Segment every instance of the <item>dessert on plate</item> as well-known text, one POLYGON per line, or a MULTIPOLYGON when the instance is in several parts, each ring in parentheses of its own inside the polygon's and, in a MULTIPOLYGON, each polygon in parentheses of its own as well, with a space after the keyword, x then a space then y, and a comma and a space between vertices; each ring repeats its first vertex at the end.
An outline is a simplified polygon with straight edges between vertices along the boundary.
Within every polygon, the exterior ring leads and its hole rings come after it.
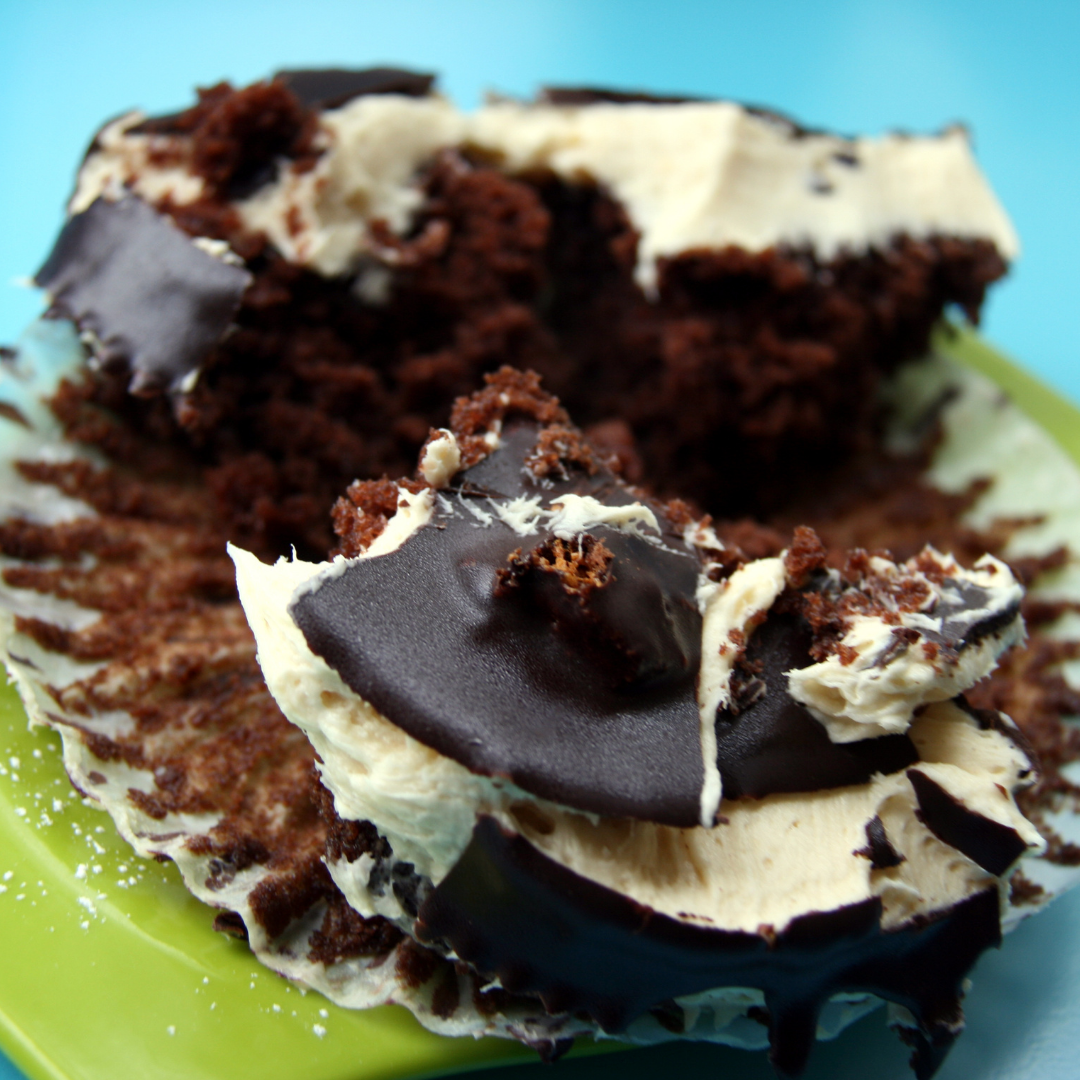
POLYGON ((240 91, 221 83, 175 116, 125 115, 99 131, 81 167, 65 227, 38 277, 51 309, 4 358, 0 503, 4 655, 32 718, 60 730, 68 773, 141 853, 174 859, 190 889, 269 966, 347 1006, 405 1003, 433 1031, 515 1037, 554 1057, 581 1035, 650 1043, 683 1036, 764 1048, 781 1074, 798 1074, 814 1044, 885 1001, 922 1077, 934 1072, 961 1028, 963 981, 978 955, 1070 881, 1074 789, 1061 770, 1078 752, 1064 717, 1076 704, 1059 666, 1077 651, 1063 618, 1080 597, 1069 548, 1080 478, 1052 443, 977 377, 934 354, 930 334, 951 305, 975 318, 985 291, 1017 253, 1014 232, 973 160, 965 132, 848 140, 735 104, 565 88, 463 114, 413 72, 289 71, 240 91), (1053 483, 1025 485, 1032 464, 1053 483))

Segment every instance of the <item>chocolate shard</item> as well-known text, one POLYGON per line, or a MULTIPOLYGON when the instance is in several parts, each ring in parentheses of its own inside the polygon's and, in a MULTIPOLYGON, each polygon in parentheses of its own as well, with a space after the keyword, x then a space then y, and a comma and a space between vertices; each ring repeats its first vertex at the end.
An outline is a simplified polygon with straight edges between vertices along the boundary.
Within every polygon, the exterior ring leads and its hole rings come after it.
POLYGON ((879 816, 875 815, 865 826, 868 844, 865 848, 857 849, 854 854, 868 858, 873 869, 877 870, 891 868, 899 865, 906 860, 904 856, 898 853, 889 840, 883 824, 879 816))
POLYGON ((959 694, 952 702, 973 718, 982 730, 994 730, 1008 738, 1027 758, 1030 764, 1030 769, 1021 775, 1021 779, 1034 781, 1040 772, 1039 756, 1032 742, 1020 727, 999 710, 976 707, 968 699, 965 694, 959 694))
POLYGON ((938 838, 961 852, 989 873, 1000 877, 1027 849, 1026 843, 1013 828, 985 817, 970 810, 935 781, 918 769, 911 769, 906 773, 916 792, 919 805, 918 816, 938 838))
POLYGON ((319 109, 337 108, 360 96, 393 94, 421 97, 429 95, 436 76, 394 68, 372 68, 358 70, 344 69, 285 69, 275 73, 274 79, 285 83, 305 107, 319 109))
POLYGON ((34 282, 51 293, 53 314, 71 319, 97 340, 97 360, 106 365, 125 363, 131 368, 131 392, 145 394, 181 389, 187 377, 199 368, 209 350, 220 341, 230 325, 253 275, 241 266, 232 265, 204 251, 160 213, 136 197, 128 196, 114 203, 101 198, 68 221, 34 282))
POLYGON ((633 90, 629 91, 598 87, 577 87, 543 86, 538 95, 539 103, 561 106, 576 106, 598 104, 680 104, 712 100, 704 97, 680 95, 657 95, 649 92, 633 90))
POLYGON ((510 992, 539 995, 549 1009, 588 1012, 607 1032, 619 1032, 643 1013, 661 1010, 673 999, 721 986, 759 988, 766 996, 773 1063, 783 1075, 798 1075, 814 1043, 816 1014, 829 997, 844 990, 868 991, 909 1008, 919 1027, 919 1076, 930 1076, 960 1028, 959 1001, 963 979, 982 951, 1001 942, 997 890, 987 889, 943 912, 888 931, 881 929, 878 899, 800 917, 779 933, 768 936, 688 924, 648 908, 559 864, 489 817, 480 818, 462 858, 422 904, 415 928, 420 940, 444 942, 483 975, 497 977, 510 992))
POLYGON ((1020 598, 999 607, 993 606, 994 598, 990 591, 967 581, 950 578, 941 583, 941 596, 934 610, 934 616, 942 620, 941 634, 928 633, 928 639, 956 652, 977 644, 985 638, 1007 627, 1020 617, 1020 598))
POLYGON ((813 636, 808 623, 798 615, 772 613, 750 638, 745 658, 764 689, 736 715, 722 710, 717 721, 718 761, 726 798, 761 797, 770 793, 812 791, 866 782, 876 773, 891 774, 917 762, 918 751, 906 734, 890 735, 847 743, 834 743, 823 725, 801 704, 788 695, 786 672, 810 665, 813 636))

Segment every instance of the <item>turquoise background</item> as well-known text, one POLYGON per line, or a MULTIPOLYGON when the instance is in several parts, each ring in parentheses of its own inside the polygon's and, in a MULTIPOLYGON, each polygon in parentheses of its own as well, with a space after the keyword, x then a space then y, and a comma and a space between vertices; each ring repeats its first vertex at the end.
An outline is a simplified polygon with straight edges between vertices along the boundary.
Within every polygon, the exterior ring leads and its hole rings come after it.
MULTIPOLYGON (((1058 389, 1080 402, 1080 321, 1076 299, 1080 278, 1074 246, 1080 236, 1080 3, 833 0, 802 3, 763 0, 750 4, 624 0, 400 0, 381 3, 310 0, 306 3, 188 0, 184 3, 0 1, 0 341, 11 341, 40 308, 37 294, 5 285, 34 271, 48 252, 78 160, 100 121, 134 106, 165 112, 190 101, 192 84, 253 80, 280 66, 395 63, 441 72, 443 89, 468 107, 488 88, 527 95, 541 82, 630 86, 722 96, 775 106, 806 122, 847 132, 928 131, 959 118, 973 127, 979 159, 1020 231, 1024 256, 986 306, 986 336, 1058 389)), ((940 1075, 944 1080, 1073 1080, 1080 1072, 1080 895, 1072 895, 1017 932, 1006 951, 983 959, 969 1003, 969 1029, 940 1075)), ((747 1080, 772 1076, 762 1056, 706 1047, 676 1047, 565 1064, 535 1079, 578 1080, 676 1073, 747 1080)), ((816 1055, 807 1080, 907 1077, 904 1052, 873 1016, 816 1055)), ((21 1075, 0 1056, 0 1080, 20 1080, 21 1075)))

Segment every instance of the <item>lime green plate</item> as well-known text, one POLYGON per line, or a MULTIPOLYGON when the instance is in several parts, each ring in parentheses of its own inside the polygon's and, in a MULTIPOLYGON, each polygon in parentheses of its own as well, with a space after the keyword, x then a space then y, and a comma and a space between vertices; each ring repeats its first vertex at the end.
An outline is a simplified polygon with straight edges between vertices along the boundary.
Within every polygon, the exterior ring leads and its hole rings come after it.
MULTIPOLYGON (((303 993, 256 963, 243 945, 211 930, 213 912, 188 896, 174 867, 135 859, 103 813, 83 805, 68 783, 61 764, 58 737, 49 730, 29 730, 13 688, 0 688, 0 1049, 33 1080, 116 1080, 120 1078, 211 1080, 392 1080, 536 1058, 505 1040, 444 1039, 423 1030, 405 1010, 390 1006, 362 1013, 339 1009, 314 993, 303 993)), ((993 378, 1080 463, 1080 413, 969 333, 943 338, 939 347, 993 378)))

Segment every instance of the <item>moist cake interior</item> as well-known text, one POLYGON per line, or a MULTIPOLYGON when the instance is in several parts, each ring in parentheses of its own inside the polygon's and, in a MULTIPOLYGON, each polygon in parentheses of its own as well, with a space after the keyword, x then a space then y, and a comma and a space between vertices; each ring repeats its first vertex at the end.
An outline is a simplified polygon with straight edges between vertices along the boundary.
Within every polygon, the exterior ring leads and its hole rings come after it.
POLYGON ((131 374, 122 362, 82 387, 64 389, 64 409, 86 399, 123 416, 129 425, 191 451, 233 539, 263 552, 321 556, 332 544, 326 509, 353 479, 408 474, 429 428, 445 423, 453 398, 476 390, 482 374, 505 364, 536 371, 595 442, 620 456, 627 478, 725 517, 774 511, 874 437, 879 379, 902 359, 922 354, 942 311, 956 305, 975 320, 987 285, 1005 273, 1004 260, 989 240, 896 236, 889 248, 822 261, 808 249, 690 251, 660 262, 656 297, 647 298, 633 278, 638 236, 623 209, 594 184, 570 184, 552 175, 509 176, 466 148, 442 152, 421 176, 422 206, 404 237, 374 223, 380 257, 355 276, 329 279, 284 260, 260 236, 244 232, 231 200, 264 177, 275 152, 309 157, 312 113, 279 82, 236 91, 216 86, 189 112, 144 123, 139 131, 193 134, 195 167, 207 182, 206 195, 195 203, 161 206, 190 235, 227 241, 255 275, 241 302, 236 329, 208 355, 195 388, 173 401, 127 395, 131 374))

